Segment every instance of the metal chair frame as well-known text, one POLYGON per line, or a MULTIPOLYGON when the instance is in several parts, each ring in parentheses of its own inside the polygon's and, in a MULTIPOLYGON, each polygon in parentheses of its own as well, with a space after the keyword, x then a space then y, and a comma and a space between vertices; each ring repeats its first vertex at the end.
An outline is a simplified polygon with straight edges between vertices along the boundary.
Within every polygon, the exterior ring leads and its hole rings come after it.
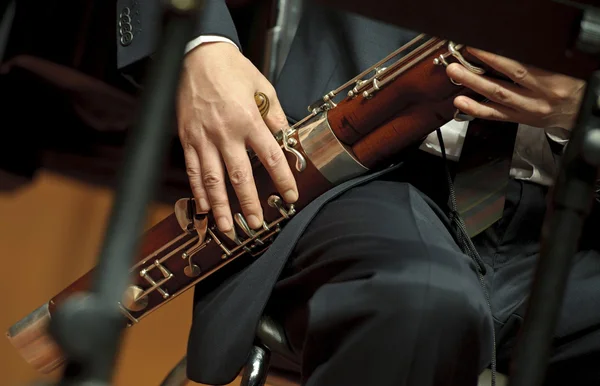
MULTIPOLYGON (((294 361, 294 354, 293 354, 283 328, 269 316, 263 316, 259 323, 256 336, 256 342, 241 373, 241 381, 240 386, 262 386, 266 383, 272 386, 294 386, 299 385, 299 374, 297 379, 291 379, 276 372, 269 373, 270 361, 273 353, 289 360, 294 361)), ((186 374, 187 357, 183 357, 169 373, 160 384, 162 386, 186 386, 189 381, 186 374)))

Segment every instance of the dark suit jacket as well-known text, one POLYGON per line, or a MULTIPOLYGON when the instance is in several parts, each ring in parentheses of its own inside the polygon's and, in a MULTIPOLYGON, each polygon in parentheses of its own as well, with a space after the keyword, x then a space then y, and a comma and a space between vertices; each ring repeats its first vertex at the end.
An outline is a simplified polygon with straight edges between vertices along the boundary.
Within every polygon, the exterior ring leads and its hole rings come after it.
MULTIPOLYGON (((213 287, 206 284, 197 286, 192 325, 188 348, 188 376, 193 381, 210 384, 226 384, 233 380, 244 364, 253 343, 255 329, 275 283, 296 241, 310 220, 322 205, 351 187, 368 179, 377 178, 377 173, 348 182, 333 189, 304 209, 287 225, 267 252, 254 262, 233 275, 213 278, 213 287)), ((353 77, 412 38, 416 34, 352 14, 326 9, 316 4, 307 3, 285 65, 275 86, 282 106, 291 121, 297 121, 306 115, 308 105, 353 77)), ((129 6, 134 37, 129 45, 122 45, 117 30, 118 58, 119 68, 124 69, 151 54, 157 34, 159 9, 157 1, 118 0, 117 17, 122 17, 124 8, 129 6)), ((205 0, 205 11, 199 19, 196 34, 214 34, 227 37, 240 44, 224 0, 205 0)))

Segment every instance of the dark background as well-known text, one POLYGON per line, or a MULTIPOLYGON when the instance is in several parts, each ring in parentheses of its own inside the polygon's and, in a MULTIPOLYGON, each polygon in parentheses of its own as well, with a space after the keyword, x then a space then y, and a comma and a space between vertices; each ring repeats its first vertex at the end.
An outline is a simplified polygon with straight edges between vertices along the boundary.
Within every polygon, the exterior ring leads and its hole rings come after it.
MULTIPOLYGON (((94 94, 92 85, 87 85, 84 91, 60 89, 57 84, 65 83, 18 65, 11 66, 7 72, 7 63, 17 62, 25 56, 63 66, 65 70, 75 72, 86 81, 99 81, 123 98, 127 98, 135 107, 140 92, 116 71, 116 2, 94 0, 80 1, 57 1, 19 0, 4 58, 4 70, 0 72, 0 123, 0 190, 17 189, 29 183, 42 168, 76 178, 88 183, 114 187, 117 172, 123 157, 123 146, 128 130, 118 126, 111 127, 110 120, 99 122, 100 129, 82 120, 73 104, 79 93, 94 94)), ((275 9, 273 0, 229 0, 228 4, 237 27, 244 54, 258 67, 262 69, 263 53, 268 29, 274 22, 275 9)), ((173 129, 170 159, 163 173, 163 182, 159 198, 168 203, 189 193, 180 145, 173 129)), ((113 101, 109 98, 103 108, 111 110, 113 101)), ((133 123, 135 117, 135 108, 127 118, 133 123)), ((93 97, 101 102, 104 95, 93 97)), ((102 120, 101 110, 97 115, 102 120)))

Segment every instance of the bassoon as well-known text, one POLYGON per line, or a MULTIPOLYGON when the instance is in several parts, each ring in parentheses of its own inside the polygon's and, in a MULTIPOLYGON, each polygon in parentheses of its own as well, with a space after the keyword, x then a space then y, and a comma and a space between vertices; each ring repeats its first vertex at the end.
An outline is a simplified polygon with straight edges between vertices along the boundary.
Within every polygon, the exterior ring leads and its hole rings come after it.
MULTIPOLYGON (((139 251, 130 270, 132 280, 118 305, 129 328, 171 300, 235 261, 258 258, 270 245, 287 222, 291 221, 296 213, 321 194, 338 184, 376 169, 387 167, 403 149, 415 144, 452 119, 458 119, 452 100, 459 95, 468 95, 479 100, 484 99, 448 77, 444 67, 456 62, 478 75, 488 72, 472 58, 461 44, 421 34, 308 107, 309 113, 305 118, 277 132, 276 137, 293 171, 300 193, 297 203, 288 204, 279 196, 268 174, 256 157, 251 154, 253 172, 265 219, 261 229, 251 229, 246 223, 238 202, 230 200, 236 226, 233 232, 224 235, 216 227, 210 213, 197 213, 193 198, 182 198, 175 203, 173 213, 143 234, 139 251)), ((41 373, 47 373, 61 366, 65 360, 58 346, 46 330, 55 308, 73 294, 89 291, 93 268, 40 307, 9 328, 6 336, 28 363, 41 373)), ((228 196, 235 197, 233 189, 228 185, 228 196)))

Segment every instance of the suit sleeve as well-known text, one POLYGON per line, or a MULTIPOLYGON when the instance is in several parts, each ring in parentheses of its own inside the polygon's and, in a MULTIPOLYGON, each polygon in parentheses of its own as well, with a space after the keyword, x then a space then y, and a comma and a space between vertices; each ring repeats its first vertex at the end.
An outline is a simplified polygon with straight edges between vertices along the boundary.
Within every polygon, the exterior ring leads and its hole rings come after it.
MULTIPOLYGON (((130 65, 150 57, 155 51, 160 34, 162 17, 161 0, 117 0, 117 9, 116 37, 117 43, 117 69, 122 69, 130 65)), ((211 35, 224 37, 230 40, 240 47, 239 39, 231 16, 224 0, 204 0, 204 6, 198 17, 194 35, 190 40, 202 35, 211 35)))
POLYGON ((240 48, 240 43, 235 26, 228 9, 225 0, 204 0, 204 9, 199 15, 197 24, 195 30, 195 37, 203 35, 215 35, 230 39, 240 48))

